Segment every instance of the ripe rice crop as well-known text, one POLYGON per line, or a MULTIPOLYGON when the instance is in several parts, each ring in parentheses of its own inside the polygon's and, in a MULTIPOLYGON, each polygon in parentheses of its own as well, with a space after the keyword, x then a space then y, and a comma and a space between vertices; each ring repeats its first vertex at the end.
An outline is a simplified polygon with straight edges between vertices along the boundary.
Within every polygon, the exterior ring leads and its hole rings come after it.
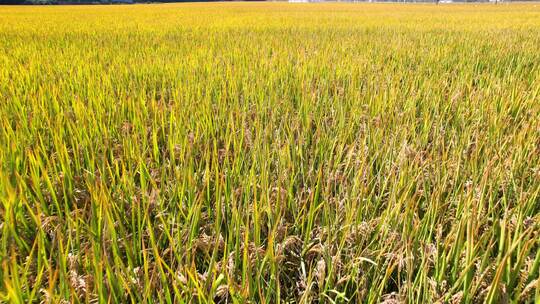
POLYGON ((0 7, 0 302, 21 303, 428 303, 540 303, 540 4, 463 5, 391 4, 198 3, 192 4, 105 6, 0 7))

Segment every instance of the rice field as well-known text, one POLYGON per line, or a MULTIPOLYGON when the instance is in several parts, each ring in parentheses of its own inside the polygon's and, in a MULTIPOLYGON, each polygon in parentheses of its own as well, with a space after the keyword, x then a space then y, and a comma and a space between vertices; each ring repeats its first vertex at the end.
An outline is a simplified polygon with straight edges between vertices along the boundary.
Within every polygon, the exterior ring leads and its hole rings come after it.
POLYGON ((461 5, 229 3, 102 6, 0 7, 0 302, 15 303, 540 303, 540 4, 461 5))

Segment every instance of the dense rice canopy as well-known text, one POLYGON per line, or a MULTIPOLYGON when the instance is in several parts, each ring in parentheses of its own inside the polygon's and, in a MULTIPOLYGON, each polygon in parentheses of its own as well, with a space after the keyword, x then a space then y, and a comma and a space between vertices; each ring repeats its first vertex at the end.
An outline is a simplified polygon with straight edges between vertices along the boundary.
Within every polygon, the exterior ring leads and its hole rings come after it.
POLYGON ((0 7, 0 301, 19 302, 219 302, 223 303, 332 302, 398 303, 540 301, 540 49, 540 5, 434 5, 358 4, 215 3, 211 4, 50 7, 0 7))

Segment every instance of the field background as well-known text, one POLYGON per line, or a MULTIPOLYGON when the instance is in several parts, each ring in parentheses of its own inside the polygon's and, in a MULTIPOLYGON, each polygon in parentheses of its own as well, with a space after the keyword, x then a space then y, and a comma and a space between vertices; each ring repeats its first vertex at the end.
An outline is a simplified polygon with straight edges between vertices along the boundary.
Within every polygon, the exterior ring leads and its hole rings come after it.
POLYGON ((366 303, 495 303, 540 301, 540 4, 464 5, 228 3, 196 4, 103 6, 0 7, 0 301, 16 303, 140 302, 191 303, 361 302, 366 303))

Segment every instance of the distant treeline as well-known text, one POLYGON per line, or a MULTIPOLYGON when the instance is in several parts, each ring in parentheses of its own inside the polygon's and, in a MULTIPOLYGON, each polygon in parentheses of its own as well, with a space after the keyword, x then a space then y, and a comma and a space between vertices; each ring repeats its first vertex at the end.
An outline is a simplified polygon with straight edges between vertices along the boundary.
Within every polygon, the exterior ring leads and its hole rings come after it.
MULTIPOLYGON (((226 1, 228 0, 0 0, 0 5, 36 5, 55 4, 66 5, 89 4, 122 4, 145 3, 163 3, 186 2, 205 2, 226 1)), ((370 0, 346 0, 343 2, 437 2, 435 3, 444 2, 512 2, 512 0, 370 0)), ((300 0, 296 2, 324 2, 324 0, 300 0)), ((518 0, 525 2, 533 2, 539 0, 518 0)), ((267 1, 265 0, 246 0, 249 1, 267 1)), ((297 1, 288 1, 292 3, 297 1)))

